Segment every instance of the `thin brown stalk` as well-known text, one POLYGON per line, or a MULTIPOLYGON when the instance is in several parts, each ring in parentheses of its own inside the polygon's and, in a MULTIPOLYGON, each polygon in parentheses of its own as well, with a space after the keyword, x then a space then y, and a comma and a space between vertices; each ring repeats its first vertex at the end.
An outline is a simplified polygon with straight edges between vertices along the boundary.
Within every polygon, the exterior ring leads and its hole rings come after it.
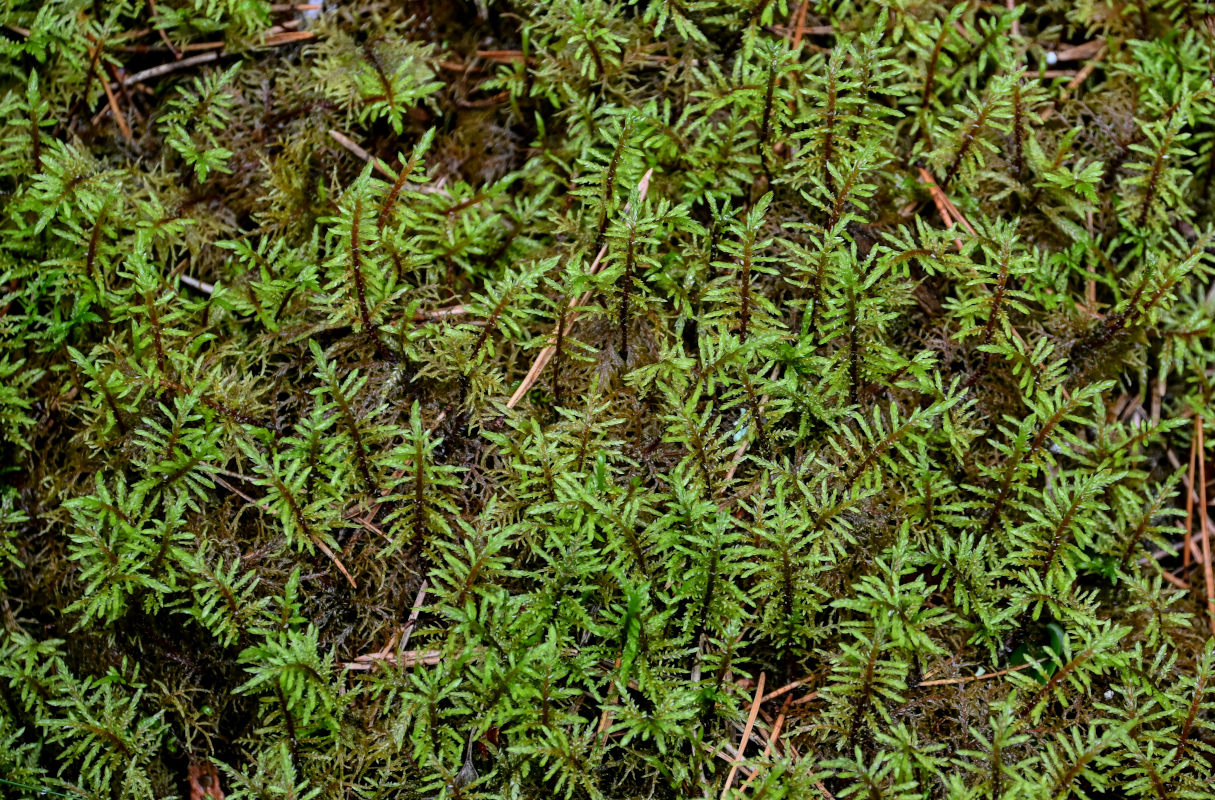
POLYGON ((723 800, 727 795, 743 759, 763 698, 763 691, 766 677, 765 673, 761 672, 758 681, 750 711, 747 719, 739 746, 730 771, 729 772, 721 796, 723 800))
MULTIPOLYGON (((513 408, 533 386, 556 351, 556 344, 550 344, 541 350, 525 377, 507 403, 507 408, 513 408)), ((572 298, 568 304, 569 313, 564 315, 566 332, 578 316, 573 310, 589 302, 591 294, 589 290, 581 296, 572 298)), ((598 272, 607 251, 607 245, 603 244, 587 272, 592 275, 598 272)), ((653 169, 646 171, 638 186, 639 201, 645 199, 653 169)), ((552 335, 554 339, 559 335, 556 327, 552 335)), ((626 210, 630 207, 626 204, 626 210)))
POLYGON ((1208 502, 1206 485, 1205 452, 1203 422, 1201 415, 1197 415, 1196 420, 1198 433, 1197 434, 1199 498, 1204 576, 1210 630, 1215 634, 1215 566, 1212 562, 1212 556, 1208 515, 1208 502))
POLYGON ((1188 470, 1186 500, 1186 513, 1185 534, 1183 552, 1183 567, 1188 568, 1190 564, 1193 526, 1194 494, 1192 490, 1197 469, 1197 443, 1201 426, 1198 417, 1195 417, 1194 432, 1191 439, 1190 457, 1188 470))
MULTIPOLYGON (((772 730, 764 749, 761 759, 766 759, 775 751, 777 743, 779 739, 790 703, 790 698, 787 697, 772 725, 772 730)), ((746 790, 755 778, 759 771, 757 768, 747 779, 741 788, 742 792, 746 790)))
POLYGON ((916 687, 947 685, 953 685, 964 684, 976 681, 988 680, 1004 676, 1005 675, 1023 670, 1032 665, 1032 663, 1027 663, 1018 666, 980 675, 964 676, 949 678, 938 679, 929 681, 921 681, 916 687))
POLYGON ((103 79, 102 83, 110 110, 124 138, 128 144, 133 144, 133 136, 124 115, 119 106, 110 83, 103 79))
POLYGON ((178 71, 202 64, 214 61, 220 57, 218 52, 207 52, 199 55, 167 63, 135 73, 124 78, 120 84, 127 87, 178 71))
POLYGON ((398 176, 383 160, 373 156, 367 151, 347 136, 336 130, 332 129, 328 131, 331 138, 346 149, 361 159, 372 164, 375 169, 390 180, 396 181, 398 176))

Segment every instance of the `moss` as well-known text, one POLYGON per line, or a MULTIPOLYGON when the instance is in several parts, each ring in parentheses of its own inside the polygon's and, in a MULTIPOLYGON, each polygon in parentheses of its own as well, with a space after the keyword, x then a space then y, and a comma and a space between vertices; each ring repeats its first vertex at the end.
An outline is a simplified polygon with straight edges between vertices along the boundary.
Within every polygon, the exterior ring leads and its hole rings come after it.
POLYGON ((337 797, 1215 797, 1215 656, 1202 524, 1208 524, 1215 212, 1215 17, 1201 3, 935 4, 575 0, 272 5, 258 0, 16 3, 0 13, 0 744, 4 791, 84 797, 337 797))

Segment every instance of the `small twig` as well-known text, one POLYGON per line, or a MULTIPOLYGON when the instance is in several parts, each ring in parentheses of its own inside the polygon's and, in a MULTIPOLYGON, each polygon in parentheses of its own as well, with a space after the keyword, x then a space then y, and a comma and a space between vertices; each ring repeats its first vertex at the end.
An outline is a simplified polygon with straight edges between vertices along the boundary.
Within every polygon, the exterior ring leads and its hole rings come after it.
MULTIPOLYGON (((1159 573, 1163 579, 1180 589, 1188 591, 1190 587, 1188 583, 1184 580, 1163 569, 1159 569, 1159 573)), ((1143 560, 1139 563, 1145 563, 1143 560)))
POLYGON ((477 50, 476 55, 481 58, 498 63, 510 63, 524 60, 524 54, 518 50, 477 50))
POLYGON ((1204 432, 1202 415, 1196 415, 1197 430, 1198 473, 1200 516, 1202 536, 1203 569, 1210 629, 1215 635, 1215 566, 1212 562, 1212 556, 1209 526, 1206 481, 1204 432))
POLYGON ((1103 41, 1101 46, 1092 60, 1085 65, 1065 87, 1056 103, 1049 106, 1041 112, 1040 119, 1043 123, 1055 112, 1057 104, 1068 97, 1069 93, 1080 87, 1094 71, 1107 51, 1103 41))
POLYGON ((818 699, 819 695, 818 690, 792 701, 791 705, 795 706, 808 704, 818 699))
POLYGON ((806 30, 805 21, 809 0, 802 0, 797 12, 792 41, 792 49, 796 51, 800 48, 806 30))
MULTIPOLYGON (((820 25, 818 26, 804 26, 803 31, 803 35, 832 35, 836 32, 832 25, 820 25)), ((773 25, 766 28, 780 36, 788 37, 795 32, 795 26, 787 25, 773 25)))
POLYGON ((327 132, 336 142, 364 161, 371 163, 373 167, 390 180, 395 181, 398 176, 382 159, 373 156, 366 150, 341 132, 332 129, 327 132))
MULTIPOLYGON (((597 735, 599 736, 601 746, 606 744, 608 731, 613 721, 613 716, 611 705, 617 699, 617 690, 614 682, 609 693, 608 701, 605 705, 601 714, 597 735)), ((615 661, 614 671, 618 671, 622 663, 622 658, 618 657, 615 661)))
MULTIPOLYGON (((772 730, 761 757, 761 760, 768 758, 774 751, 780 735, 786 716, 787 711, 790 705, 791 698, 787 697, 781 708, 775 721, 772 725, 772 730)), ((750 785, 758 774, 760 770, 757 768, 746 780, 739 791, 745 791, 750 785)))
MULTIPOLYGON (((924 168, 920 166, 919 171, 922 179, 927 185, 934 202, 940 212, 944 208, 949 214, 942 213, 943 219, 951 218, 960 223, 973 236, 977 236, 976 230, 961 213, 935 181, 932 175, 924 168)), ((946 223, 951 226, 952 222, 946 223)))
POLYGON ((263 38, 261 45, 263 47, 275 47, 316 39, 316 33, 309 31, 281 31, 279 32, 268 32, 263 38))
MULTIPOLYGON (((1194 493, 1191 488, 1186 494, 1186 511, 1185 534, 1183 552, 1183 568, 1188 568, 1191 560, 1190 553, 1192 542, 1194 499, 1194 493)), ((1195 417, 1194 432, 1191 439, 1190 457, 1186 484, 1187 488, 1194 487, 1194 477, 1197 471, 1197 444, 1200 427, 1198 417, 1195 417)))
MULTIPOLYGON (((121 110, 118 104, 112 88, 109 82, 103 79, 101 80, 107 99, 108 105, 115 120, 125 140, 129 144, 133 144, 133 136, 124 115, 121 110)), ((100 45, 96 45, 96 50, 90 47, 90 54, 94 59, 99 53, 100 45)))
MULTIPOLYGON (((550 344, 543 348, 536 358, 525 377, 507 403, 507 408, 512 408, 522 399, 535 383, 544 369, 556 352, 556 344, 550 344)), ((653 169, 649 169, 638 184, 638 196, 640 201, 645 199, 653 169)), ((597 273, 608 249, 605 243, 590 266, 588 274, 593 275, 597 273)), ((567 308, 572 310, 589 302, 592 291, 588 290, 581 297, 571 298, 567 308)), ((577 316, 576 311, 567 316, 565 326, 566 336, 577 316)), ((559 332, 555 327, 551 336, 554 342, 559 332)), ((625 211, 629 211, 630 205, 626 203, 625 211)))
POLYGON ((727 777, 721 796, 724 800, 727 795, 743 759, 750 736, 763 699, 763 690, 766 677, 765 673, 761 672, 758 681, 750 711, 744 729, 737 753, 727 777))
POLYGON ((438 320, 453 316, 461 316, 469 313, 463 304, 459 304, 453 306, 425 311, 421 310, 415 313, 413 320, 416 322, 421 322, 438 320))
POLYGON ((796 689, 806 685, 811 680, 810 676, 802 679, 791 682, 763 696, 761 703, 766 703, 772 700, 780 697, 796 689))
MULTIPOLYGON (((159 36, 175 59, 180 60, 182 57, 181 53, 171 42, 163 28, 158 27, 156 30, 159 36)), ((152 16, 154 19, 158 14, 155 0, 146 0, 152 16)))
POLYGON ((410 615, 406 623, 393 632, 385 646, 374 653, 356 657, 355 662, 360 663, 372 660, 389 658, 396 649, 404 650, 408 642, 420 613, 421 607, 425 597, 428 586, 428 582, 424 579, 417 595, 410 615))
MULTIPOLYGON (((170 52, 167 48, 150 45, 117 45, 110 48, 111 50, 124 53, 141 54, 170 52)), ((214 50, 220 50, 224 48, 226 43, 222 41, 208 42, 188 43, 180 49, 184 52, 192 52, 214 50)))
POLYGON ((1033 665, 1034 662, 1024 664, 991 673, 986 673, 981 675, 977 675, 938 679, 929 681, 923 681, 917 684, 917 687, 931 686, 964 684, 976 681, 993 679, 999 677, 1022 670, 1033 665))
POLYGON ((458 108, 469 109, 490 107, 504 102, 509 99, 510 95, 509 90, 505 90, 488 97, 475 100, 470 100, 456 99, 456 105, 458 108))
POLYGON ((1054 51, 1057 61, 1081 61, 1096 56, 1105 46, 1105 39, 1095 39, 1081 44, 1067 46, 1054 51))
POLYGON ((1083 67, 1067 85, 1065 89, 1070 92, 1078 88, 1094 71, 1104 55, 1105 50, 1104 45, 1098 50, 1097 55, 1083 67))
POLYGON ((123 78, 121 85, 127 87, 191 67, 217 60, 220 55, 216 52, 208 52, 198 55, 167 63, 138 72, 123 78))
POLYGON ((416 626, 425 598, 428 586, 428 582, 423 580, 417 595, 409 617, 403 629, 402 638, 400 646, 403 649, 408 643, 412 633, 416 626))
MULTIPOLYGON (((1182 481, 1189 494, 1189 501, 1196 505, 1200 503, 1198 490, 1192 477, 1183 475, 1182 481)), ((1189 552, 1193 554, 1194 561, 1203 561, 1201 553, 1199 542, 1191 538, 1189 552)), ((1204 519, 1200 516, 1200 526, 1199 533, 1201 537, 1203 529, 1215 533, 1215 522, 1208 518, 1204 519)), ((1181 465, 1176 455, 1170 448, 1166 452, 1166 456, 1174 469, 1180 469, 1181 465)))
POLYGON ((185 274, 179 276, 182 282, 191 287, 210 296, 214 291, 215 287, 213 284, 207 283, 185 274))
MULTIPOLYGON (((928 171, 921 167, 919 171, 923 181, 927 186, 934 204, 945 225, 946 229, 953 228, 954 220, 950 210, 952 205, 942 191, 928 171)), ((954 238, 955 247, 960 251, 964 248, 960 238, 954 238)), ((967 221, 966 226, 973 234, 973 230, 967 221)))
POLYGON ((442 659, 442 651, 436 650, 415 650, 403 652, 398 655, 392 654, 382 657, 377 653, 357 657, 355 661, 344 663, 343 668, 348 670, 363 671, 373 669, 377 663, 394 663, 398 666, 408 667, 420 664, 433 665, 440 663, 442 659))

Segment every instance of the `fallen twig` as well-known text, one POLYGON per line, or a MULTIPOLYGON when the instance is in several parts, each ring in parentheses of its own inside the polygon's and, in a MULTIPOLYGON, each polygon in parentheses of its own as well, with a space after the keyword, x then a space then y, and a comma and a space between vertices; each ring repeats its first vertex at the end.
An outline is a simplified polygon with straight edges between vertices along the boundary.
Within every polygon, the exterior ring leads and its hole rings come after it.
POLYGON ((390 180, 395 181, 398 176, 382 159, 375 157, 351 139, 339 131, 331 129, 327 132, 336 142, 364 161, 371 163, 374 168, 390 180))
POLYGON ((1201 415, 1196 415, 1197 430, 1198 472, 1200 519, 1204 577, 1210 630, 1215 634, 1215 566, 1212 562, 1212 556, 1208 512, 1208 502, 1206 484, 1205 453, 1203 419, 1201 415))
MULTIPOLYGON (((115 120, 124 138, 128 144, 133 143, 133 137, 127 121, 118 104, 112 88, 109 82, 102 78, 101 82, 107 98, 108 105, 115 120)), ((97 44, 96 48, 90 48, 90 54, 95 59, 101 46, 97 44)))
MULTIPOLYGON (((935 181, 932 175, 924 168, 920 166, 919 171, 922 180, 927 186, 934 203, 947 227, 952 227, 954 221, 958 222, 973 236, 977 236, 976 230, 961 213, 935 181)), ((960 251, 961 247, 960 240, 954 242, 960 251)))
POLYGON ((130 75, 122 79, 121 85, 127 87, 191 67, 214 61, 219 58, 219 53, 212 51, 156 66, 130 75))
POLYGON ((810 681, 809 677, 793 681, 763 696, 761 703, 765 703, 782 696, 792 691, 805 685, 810 681))
MULTIPOLYGON (((766 759, 774 751, 782 729, 790 703, 790 698, 787 697, 781 708, 775 721, 772 725, 772 730, 760 759, 766 759)), ((747 779, 741 788, 744 792, 759 773, 758 767, 747 779)))
POLYGON ((954 685, 992 679, 1025 669, 1033 664, 1033 662, 1024 664, 991 673, 985 673, 981 675, 964 676, 951 678, 946 678, 919 682, 916 687, 947 685, 954 685))
POLYGON ((442 652, 438 650, 414 650, 395 654, 391 653, 384 655, 377 653, 369 654, 357 657, 354 661, 343 664, 343 669, 358 671, 364 671, 372 669, 377 664, 391 662, 398 666, 408 667, 420 664, 427 665, 439 664, 442 659, 442 652))
POLYGON ((1190 456, 1186 484, 1188 490, 1186 494, 1186 511, 1185 534, 1183 550, 1183 567, 1188 568, 1191 560, 1190 553, 1192 542, 1194 499, 1194 492, 1189 488, 1194 486, 1194 477, 1197 471, 1197 444, 1200 427, 1197 415, 1195 419, 1194 432, 1191 438, 1190 456))
POLYGON ((416 312, 413 318, 415 322, 420 322, 438 320, 453 316, 461 316, 468 313, 464 305, 460 304, 453 306, 425 311, 420 310, 416 312))
POLYGON ((750 712, 747 719, 740 744, 732 766, 727 776, 721 797, 724 799, 727 795, 743 759, 750 736, 763 699, 763 690, 766 677, 765 673, 761 672, 759 677, 750 712))
MULTIPOLYGON (((538 379, 544 368, 556 352, 556 344, 550 344, 543 348, 536 358, 525 377, 507 403, 507 408, 513 408, 531 388, 538 379)), ((645 200, 653 169, 649 169, 644 175, 638 185, 638 200, 645 200)), ((607 252, 607 245, 604 244, 590 266, 588 274, 593 275, 597 273, 607 252)), ((572 310, 589 302, 591 291, 589 290, 580 297, 571 299, 567 307, 572 310)), ((565 327, 567 332, 577 318, 576 311, 568 316, 565 327)), ((551 336, 555 340, 558 332, 556 327, 551 336)), ((626 204, 625 211, 631 206, 626 204)))
POLYGON ((269 32, 263 37, 261 47, 275 47, 312 40, 316 38, 316 33, 309 31, 285 31, 269 32))
POLYGON ((213 294, 215 288, 213 284, 207 283, 186 274, 179 275, 181 281, 187 285, 197 290, 209 295, 213 294))

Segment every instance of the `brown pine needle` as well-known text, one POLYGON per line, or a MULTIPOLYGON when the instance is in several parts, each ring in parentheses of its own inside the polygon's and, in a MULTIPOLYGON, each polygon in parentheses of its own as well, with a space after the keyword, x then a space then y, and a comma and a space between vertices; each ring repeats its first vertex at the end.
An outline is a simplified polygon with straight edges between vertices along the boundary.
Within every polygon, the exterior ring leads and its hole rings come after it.
POLYGON ((263 38, 261 47, 274 47, 312 40, 316 38, 316 34, 310 31, 281 31, 279 32, 268 32, 263 38))
POLYGON ((420 664, 433 665, 440 663, 442 659, 442 652, 438 650, 414 650, 400 653, 399 656, 392 654, 382 657, 377 653, 360 656, 351 662, 344 663, 343 667, 347 670, 364 671, 373 669, 376 663, 394 663, 399 666, 409 667, 420 664))
POLYGON ((522 51, 516 50, 480 50, 475 52, 478 57, 498 63, 510 63, 524 60, 524 55, 522 51))
MULTIPOLYGON (((784 702, 772 727, 772 731, 765 746, 761 759, 767 759, 774 751, 777 743, 783 726, 790 703, 790 697, 786 697, 784 702)), ((740 790, 744 791, 748 788, 760 771, 757 769, 750 774, 740 790)))
POLYGON ((213 293, 215 288, 213 284, 204 282, 189 275, 182 274, 179 279, 188 286, 209 295, 213 293))
POLYGON ((1032 662, 991 673, 987 673, 980 675, 965 676, 950 678, 946 678, 920 682, 917 687, 931 686, 964 684, 976 681, 993 679, 999 677, 1025 669, 1033 664, 1032 662))
POLYGON ((400 647, 403 648, 407 645, 420 615, 421 609, 425 599, 428 587, 428 582, 424 579, 420 587, 409 617, 403 629, 400 647))
POLYGON ((1078 88, 1092 73, 1100 62, 1104 55, 1105 49, 1104 44, 1098 51, 1096 56, 1084 66, 1068 84, 1065 89, 1072 91, 1078 88))
POLYGON ((191 67, 217 60, 220 54, 213 51, 175 61, 170 62, 138 72, 124 78, 121 82, 123 86, 128 87, 158 77, 191 67))
POLYGON ((1093 72, 1104 56, 1106 51, 1105 43, 1102 42, 1093 59, 1086 64, 1072 79, 1065 87, 1058 101, 1045 109, 1040 115, 1040 119, 1043 123, 1055 112, 1057 104, 1068 97, 1070 93, 1081 86, 1093 72))
POLYGON ((1058 62, 1071 61, 1080 61, 1097 55, 1105 46, 1105 39, 1095 39, 1088 42, 1059 48, 1055 51, 1058 62))
MULTIPOLYGON (((608 701, 603 708, 597 733, 600 739, 600 746, 606 744, 609 730, 613 720, 613 715, 610 704, 615 702, 617 694, 614 682, 608 697, 608 701)), ((622 662, 622 658, 618 657, 615 661, 614 671, 619 671, 622 662)))
POLYGON ((461 316, 468 313, 464 305, 461 304, 427 311, 420 310, 416 312, 413 318, 414 322, 421 322, 438 320, 453 316, 461 316))
MULTIPOLYGON (((180 60, 182 56, 179 50, 176 48, 168 37, 164 29, 158 27, 156 30, 160 38, 164 43, 175 59, 180 60)), ((153 18, 159 14, 156 6, 155 0, 146 0, 153 18)))
POLYGON ((792 42, 792 46, 795 51, 800 47, 806 30, 805 21, 809 0, 802 0, 797 12, 792 42))
MULTIPOLYGON (((954 215, 950 209, 956 210, 927 170, 921 167, 919 171, 923 182, 927 185, 932 199, 947 229, 954 226, 954 215)), ((970 225, 959 213, 957 217, 974 236, 974 230, 970 225)), ((961 239, 954 239, 955 246, 960 252, 963 247, 961 239)))
POLYGON ((366 150, 340 131, 332 129, 328 131, 331 138, 343 147, 364 161, 371 163, 374 168, 391 181, 395 181, 398 176, 383 160, 373 156, 366 150))
POLYGON ((765 673, 761 672, 758 681, 750 711, 744 729, 741 741, 731 768, 728 774, 721 796, 724 800, 727 795, 743 759, 745 755, 746 748, 762 703, 764 686, 766 677, 765 673))
POLYGON ((1194 496, 1192 489, 1197 469, 1197 444, 1201 428, 1198 417, 1195 417, 1194 432, 1191 439, 1190 459, 1188 469, 1187 488, 1191 488, 1186 494, 1186 511, 1185 536, 1183 550, 1183 568, 1188 568, 1191 560, 1191 552, 1193 524, 1194 496))
POLYGON ((796 680, 785 685, 763 696, 761 703, 766 703, 774 699, 781 697, 796 689, 806 685, 812 679, 809 677, 796 680))
POLYGON ((358 588, 357 584, 342 562, 330 548, 318 537, 309 533, 310 538, 317 547, 323 553, 330 559, 350 584, 352 588, 358 588))
MULTIPOLYGON (((132 134, 124 115, 121 110, 118 104, 112 88, 109 82, 103 79, 101 82, 103 86, 112 115, 115 119, 124 138, 128 144, 133 144, 133 139, 132 134)), ((93 55, 92 48, 90 48, 91 55, 93 55)))
POLYGON ((1188 583, 1182 579, 1165 570, 1161 569, 1160 574, 1163 579, 1182 590, 1187 590, 1190 588, 1188 583))
MULTIPOLYGON (((522 399, 535 383, 556 352, 556 344, 550 344, 541 350, 525 377, 507 403, 507 409, 512 408, 522 399)), ((644 175, 638 185, 638 199, 644 201, 654 169, 650 169, 644 175)), ((591 276, 597 273, 607 252, 607 244, 601 247, 590 267, 588 272, 591 276)), ((591 294, 590 289, 580 297, 571 299, 567 307, 572 310, 589 302, 591 294)), ((577 317, 577 312, 572 312, 567 316, 566 325, 567 334, 577 317)), ((559 330, 555 327, 551 338, 556 339, 559 330)), ((625 212, 631 207, 626 203, 625 212)))
POLYGON ((1206 484, 1205 447, 1202 415, 1196 415, 1197 431, 1198 471, 1200 518, 1204 577, 1210 630, 1215 634, 1215 566, 1212 562, 1212 557, 1208 513, 1208 502, 1206 484))
POLYGON ((817 690, 795 700, 790 705, 803 705, 811 703, 818 699, 819 695, 817 690))

